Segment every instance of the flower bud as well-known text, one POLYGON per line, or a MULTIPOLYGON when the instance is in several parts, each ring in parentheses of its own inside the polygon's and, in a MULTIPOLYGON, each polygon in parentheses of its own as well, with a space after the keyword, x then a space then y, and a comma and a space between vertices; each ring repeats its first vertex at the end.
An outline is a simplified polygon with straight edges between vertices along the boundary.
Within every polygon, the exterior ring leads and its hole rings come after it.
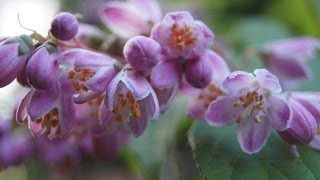
POLYGON ((160 51, 161 49, 160 44, 157 43, 157 42, 150 38, 142 36, 137 36, 128 40, 124 47, 123 53, 128 63, 135 69, 139 71, 141 71, 146 70, 151 68, 157 64, 159 60, 160 51))
POLYGON ((26 61, 32 45, 32 41, 31 37, 25 35, 21 35, 23 36, 9 38, 0 42, 0 87, 3 87, 7 85, 13 81, 20 73, 23 69, 25 65, 26 61))
POLYGON ((51 24, 51 28, 50 31, 54 37, 60 40, 66 41, 70 40, 75 37, 78 31, 79 25, 77 20, 74 15, 71 14, 66 12, 62 12, 55 17, 51 24))
POLYGON ((317 125, 315 120, 311 113, 303 106, 298 102, 292 99, 289 100, 289 105, 291 106, 292 110, 292 119, 288 129, 284 131, 278 131, 278 132, 283 139, 290 144, 295 144, 293 145, 302 144, 307 144, 311 142, 315 136, 317 131, 317 125))
POLYGON ((198 58, 188 61, 185 65, 185 76, 187 81, 194 87, 199 88, 203 88, 207 86, 210 82, 212 78, 212 64, 210 61, 211 56, 209 56, 209 53, 207 53, 199 58, 198 58))
POLYGON ((52 87, 57 80, 58 76, 58 63, 56 59, 56 49, 54 45, 49 43, 44 43, 44 44, 37 48, 33 54, 31 56, 26 67, 26 74, 28 78, 30 85, 37 89, 48 89, 52 87))

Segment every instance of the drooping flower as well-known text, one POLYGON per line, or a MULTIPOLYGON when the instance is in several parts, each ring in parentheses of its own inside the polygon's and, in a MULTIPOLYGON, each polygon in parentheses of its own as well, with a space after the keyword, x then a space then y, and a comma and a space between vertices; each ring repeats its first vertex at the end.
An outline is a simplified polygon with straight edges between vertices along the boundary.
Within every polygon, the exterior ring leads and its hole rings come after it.
POLYGON ((157 119, 159 115, 159 105, 158 100, 155 93, 153 89, 145 77, 138 72, 128 69, 124 69, 112 80, 107 89, 105 104, 102 105, 100 109, 100 120, 103 126, 107 129, 111 130, 115 128, 126 131, 131 133, 136 137, 141 135, 144 131, 147 126, 149 119, 157 119))
POLYGON ((70 49, 62 52, 58 55, 58 59, 60 66, 60 73, 68 79, 71 83, 73 87, 74 91, 74 101, 77 103, 83 103, 89 100, 93 99, 97 97, 105 91, 108 85, 117 72, 116 65, 116 61, 109 56, 94 52, 88 50, 75 48, 76 49, 70 49))
POLYGON ((188 61, 182 64, 178 61, 172 60, 164 60, 159 63, 152 69, 150 79, 153 86, 159 98, 160 108, 161 106, 161 112, 165 112, 171 103, 175 96, 178 91, 180 85, 184 75, 186 76, 186 80, 192 87, 199 88, 203 88, 207 86, 211 82, 213 72, 217 75, 219 74, 220 70, 225 70, 219 68, 225 68, 218 65, 214 63, 220 62, 221 57, 214 52, 209 50, 208 50, 198 59, 193 60, 199 62, 188 61))
POLYGON ((155 39, 161 46, 164 54, 168 59, 172 59, 180 57, 187 59, 192 59, 196 57, 201 56, 206 50, 208 46, 212 43, 214 35, 210 29, 202 22, 194 19, 190 13, 185 11, 179 12, 174 12, 166 14, 162 21, 154 26, 151 33, 151 38, 155 39))
POLYGON ((51 23, 51 27, 50 31, 53 36, 58 39, 63 41, 67 41, 70 40, 76 36, 79 28, 79 24, 75 16, 67 12, 63 12, 56 15, 51 23))
POLYGON ((295 85, 298 81, 310 79, 312 75, 311 71, 307 64, 308 60, 314 55, 316 49, 320 49, 320 41, 317 39, 309 37, 299 37, 285 40, 281 40, 268 43, 265 44, 261 47, 260 52, 261 53, 263 62, 267 69, 268 69, 279 77, 284 85, 290 87, 295 85))
POLYGON ((123 2, 113 1, 105 4, 101 9, 100 14, 100 18, 103 23, 114 33, 120 37, 126 39, 138 35, 145 34, 149 34, 153 24, 160 21, 162 15, 160 7, 156 0, 128 0, 127 2, 123 2))
POLYGON ((0 42, 0 87, 3 87, 7 85, 13 81, 20 73, 23 69, 26 63, 27 59, 32 47, 32 40, 30 36, 24 35, 20 35, 22 36, 16 37, 8 38, 0 42))
POLYGON ((187 112, 188 115, 197 120, 204 120, 205 118, 205 113, 210 103, 215 100, 220 96, 223 96, 224 94, 223 90, 220 89, 221 82, 230 74, 230 71, 228 66, 224 60, 217 54, 213 53, 209 54, 212 56, 211 61, 213 67, 215 67, 215 71, 212 72, 212 80, 208 86, 202 89, 194 88, 186 83, 182 90, 183 93, 188 97, 187 112))
POLYGON ((57 84, 50 89, 46 90, 36 90, 32 89, 22 100, 17 110, 16 118, 19 123, 23 123, 27 121, 29 128, 34 136, 39 136, 45 133, 48 133, 49 138, 63 137, 70 133, 75 121, 75 107, 72 96, 72 87, 67 83, 55 83, 57 84))
POLYGON ((224 95, 211 102, 205 115, 206 120, 210 125, 218 127, 229 125, 235 122, 239 124, 237 133, 238 135, 238 140, 243 151, 250 154, 259 152, 265 144, 270 134, 270 127, 272 127, 279 131, 283 131, 288 128, 292 119, 292 115, 291 108, 289 107, 287 98, 285 94, 281 94, 281 87, 278 78, 265 69, 256 69, 253 74, 241 71, 235 71, 228 76, 222 81, 221 86, 224 95))

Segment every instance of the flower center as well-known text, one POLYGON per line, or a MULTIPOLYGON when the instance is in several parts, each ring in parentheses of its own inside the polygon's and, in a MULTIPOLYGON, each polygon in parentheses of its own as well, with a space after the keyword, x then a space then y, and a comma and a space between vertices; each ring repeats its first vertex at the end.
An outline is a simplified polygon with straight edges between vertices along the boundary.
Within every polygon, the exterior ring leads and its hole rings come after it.
POLYGON ((131 116, 135 117, 136 119, 140 119, 141 117, 141 110, 140 110, 138 102, 136 101, 135 100, 131 92, 127 92, 124 96, 124 94, 118 94, 116 101, 117 103, 114 104, 113 108, 112 113, 116 114, 115 119, 116 122, 121 123, 125 122, 129 122, 130 119, 128 118, 131 116))
POLYGON ((43 123, 40 125, 44 128, 46 127, 47 129, 54 128, 58 126, 59 122, 58 118, 59 112, 57 108, 55 108, 53 109, 44 116, 39 118, 34 122, 39 123, 43 123))
POLYGON ((256 91, 251 91, 253 92, 248 92, 246 95, 240 96, 238 100, 232 105, 235 107, 241 107, 244 109, 244 113, 237 118, 237 123, 241 123, 242 122, 242 118, 249 115, 253 117, 254 121, 257 123, 261 122, 260 115, 259 113, 263 110, 264 106, 264 99, 263 95, 258 94, 256 91))
POLYGON ((208 85, 208 87, 204 89, 200 92, 198 96, 198 100, 202 101, 203 106, 206 110, 207 109, 210 103, 218 98, 218 97, 223 95, 224 94, 222 90, 219 87, 212 83, 213 84, 208 85))
POLYGON ((68 75, 68 80, 69 78, 72 82, 74 89, 78 92, 82 90, 84 91, 88 91, 89 90, 84 83, 89 79, 96 73, 89 69, 74 69, 70 71, 68 75))
POLYGON ((182 50, 186 49, 186 47, 192 44, 196 41, 196 36, 195 38, 192 34, 192 29, 186 25, 185 25, 182 27, 178 27, 178 25, 176 22, 171 29, 171 34, 170 43, 175 46, 180 50, 182 51, 182 50))

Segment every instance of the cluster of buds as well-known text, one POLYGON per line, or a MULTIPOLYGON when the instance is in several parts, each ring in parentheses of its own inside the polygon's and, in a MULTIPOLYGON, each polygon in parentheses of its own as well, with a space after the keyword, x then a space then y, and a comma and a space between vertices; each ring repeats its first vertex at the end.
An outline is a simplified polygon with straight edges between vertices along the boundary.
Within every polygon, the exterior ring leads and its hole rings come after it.
MULTIPOLYGON (((320 94, 315 92, 283 92, 278 78, 274 72, 279 72, 279 78, 293 80, 297 77, 309 78, 309 71, 303 63, 320 44, 318 40, 307 38, 267 44, 259 51, 263 59, 267 69, 256 69, 253 74, 243 71, 231 71, 226 62, 210 48, 214 38, 213 32, 202 22, 194 19, 190 13, 185 11, 167 13, 163 18, 158 2, 151 0, 131 0, 127 2, 111 2, 102 7, 99 15, 105 24, 118 38, 119 42, 115 48, 120 49, 121 53, 106 52, 86 40, 98 30, 88 25, 80 25, 75 17, 69 13, 60 13, 53 20, 47 38, 35 33, 30 36, 23 36, 0 39, 0 87, 5 87, 15 79, 29 90, 16 109, 16 119, 19 124, 27 123, 32 135, 36 137, 32 144, 39 157, 51 167, 60 172, 78 165, 83 154, 104 159, 111 159, 119 153, 121 146, 125 144, 131 136, 138 137, 145 131, 149 122, 158 120, 160 114, 166 112, 180 89, 191 99, 186 112, 195 119, 206 120, 209 125, 218 127, 238 123, 238 140, 243 151, 250 154, 259 152, 268 140, 271 127, 275 129, 285 141, 293 145, 307 144, 320 150, 320 94)), ((4 167, 18 160, 0 160, 4 167)), ((17 137, 4 138, 0 138, 11 146, 19 146, 8 142, 17 137)), ((24 155, 31 151, 25 147, 27 140, 21 140, 21 145, 26 149, 24 155)))

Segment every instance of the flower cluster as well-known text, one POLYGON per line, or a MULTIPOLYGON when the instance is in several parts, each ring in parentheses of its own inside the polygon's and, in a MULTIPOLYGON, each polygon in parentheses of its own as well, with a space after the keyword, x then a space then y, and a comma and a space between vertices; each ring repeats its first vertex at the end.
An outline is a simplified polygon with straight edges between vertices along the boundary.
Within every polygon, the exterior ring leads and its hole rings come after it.
MULTIPOLYGON (((17 106, 15 119, 22 124, 27 123, 32 135, 39 138, 11 135, 8 131, 7 125, 1 126, 0 133, 0 145, 0 167, 18 163, 33 150, 46 164, 59 172, 63 172, 79 164, 83 155, 88 155, 108 160, 115 157, 132 136, 137 137, 141 136, 151 121, 157 121, 161 113, 166 112, 180 89, 189 99, 187 114, 195 119, 204 120, 211 126, 220 127, 233 124, 238 124, 237 136, 242 150, 250 154, 259 152, 266 143, 272 129, 276 130, 285 141, 292 145, 307 144, 316 149, 320 149, 320 93, 314 92, 297 92, 283 91, 280 80, 289 80, 294 82, 311 77, 310 71, 304 63, 320 45, 319 39, 304 38, 268 43, 258 49, 266 69, 257 69, 252 73, 239 70, 231 71, 224 59, 210 48, 215 35, 203 22, 194 19, 188 11, 169 12, 163 17, 158 3, 153 0, 128 0, 128 2, 109 2, 99 10, 101 20, 118 38, 119 42, 108 44, 110 49, 117 49, 117 51, 105 51, 88 39, 98 32, 96 28, 79 23, 71 13, 60 13, 53 19, 47 38, 35 32, 31 34, 0 39, 0 87, 4 87, 16 79, 23 86, 29 90, 17 106), (13 158, 8 160, 1 153, 8 153, 8 148, 23 152, 11 151, 13 158), (32 146, 27 146, 28 141, 32 142, 32 146)), ((102 38, 110 38, 101 33, 102 38)))

